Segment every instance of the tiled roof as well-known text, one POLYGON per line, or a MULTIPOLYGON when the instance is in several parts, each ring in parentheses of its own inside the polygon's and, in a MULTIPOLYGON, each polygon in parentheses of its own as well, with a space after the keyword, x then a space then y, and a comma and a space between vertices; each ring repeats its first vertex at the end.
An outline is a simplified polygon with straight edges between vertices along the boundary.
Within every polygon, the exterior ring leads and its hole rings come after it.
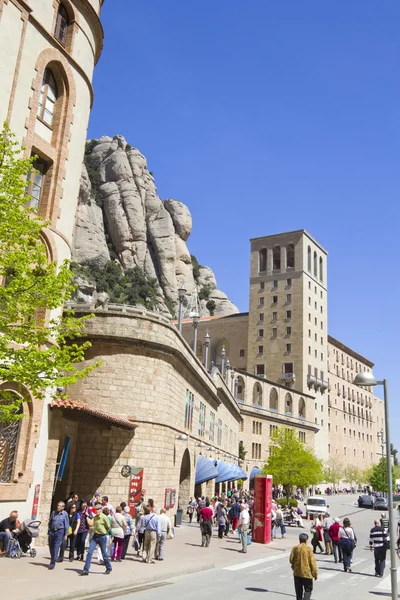
POLYGON ((65 411, 72 412, 76 414, 80 414, 87 419, 99 421, 127 430, 131 430, 135 429, 137 425, 125 418, 113 415, 68 398, 63 399, 59 398, 51 402, 51 408, 59 408, 65 411))

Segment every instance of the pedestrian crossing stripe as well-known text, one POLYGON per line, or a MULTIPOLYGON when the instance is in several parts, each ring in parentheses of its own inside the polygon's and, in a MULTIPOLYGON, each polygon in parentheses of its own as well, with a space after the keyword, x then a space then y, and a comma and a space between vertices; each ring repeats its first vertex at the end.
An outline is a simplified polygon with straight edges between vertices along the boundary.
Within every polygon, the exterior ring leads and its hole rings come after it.
POLYGON ((286 552, 282 554, 274 555, 264 558, 240 563, 226 567, 224 567, 224 570, 235 571, 244 569, 273 561, 283 559, 289 560, 289 556, 286 552))

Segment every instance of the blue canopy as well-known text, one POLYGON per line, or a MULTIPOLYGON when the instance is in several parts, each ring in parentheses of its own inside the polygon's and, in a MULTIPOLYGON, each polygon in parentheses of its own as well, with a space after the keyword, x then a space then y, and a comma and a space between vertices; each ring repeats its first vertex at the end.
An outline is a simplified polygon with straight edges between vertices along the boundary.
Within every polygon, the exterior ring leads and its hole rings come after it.
POLYGON ((196 466, 195 485, 200 484, 215 478, 218 476, 218 471, 216 466, 217 460, 211 460, 201 455, 200 454, 197 460, 196 466))
POLYGON ((256 475, 262 472, 260 468, 256 466, 254 466, 250 474, 250 481, 252 481, 256 475))
POLYGON ((216 479, 215 483, 219 483, 233 481, 240 479, 247 479, 247 473, 237 465, 223 461, 218 461, 217 465, 218 475, 216 479))

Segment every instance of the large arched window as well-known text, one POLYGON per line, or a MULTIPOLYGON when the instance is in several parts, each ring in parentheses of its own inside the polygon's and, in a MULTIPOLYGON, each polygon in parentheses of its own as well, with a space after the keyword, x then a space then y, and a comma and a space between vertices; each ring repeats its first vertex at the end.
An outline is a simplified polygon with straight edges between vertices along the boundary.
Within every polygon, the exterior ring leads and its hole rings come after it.
POLYGON ((41 159, 36 159, 32 165, 35 172, 32 171, 28 173, 27 182, 26 192, 30 197, 29 201, 25 204, 31 208, 38 209, 44 186, 45 179, 45 175, 47 171, 48 167, 47 163, 41 159))
POLYGON ((295 267, 295 251, 294 244, 289 244, 287 248, 287 269, 294 269, 295 267))
POLYGON ((319 259, 319 278, 322 283, 323 281, 323 259, 321 256, 319 259))
MULTIPOLYGON (((13 422, 0 422, 0 483, 10 483, 13 479, 14 466, 17 453, 19 435, 21 424, 21 419, 13 422)), ((18 415, 22 414, 23 410, 21 405, 17 411, 16 411, 18 415)))
POLYGON ((280 270, 281 268, 281 250, 280 246, 275 246, 273 249, 273 270, 280 270))
POLYGON ((244 381, 242 377, 238 376, 237 379, 237 400, 241 400, 244 401, 245 397, 245 385, 244 381))
POLYGON ((305 419, 306 413, 306 409, 305 402, 304 398, 301 397, 299 401, 299 418, 301 419, 305 419))
POLYGON ((293 402, 291 394, 287 393, 285 397, 285 414, 290 415, 292 415, 293 409, 293 402))
POLYGON ((313 257, 314 267, 314 276, 317 277, 318 275, 318 267, 317 254, 315 250, 314 253, 313 257))
POLYGON ((311 264, 312 260, 311 253, 311 248, 312 247, 308 246, 307 255, 307 263, 308 271, 311 272, 311 264))
POLYGON ((269 408, 270 410, 278 412, 279 407, 278 398, 278 394, 275 388, 272 388, 270 392, 269 401, 269 408))
POLYGON ((262 389, 261 385, 258 382, 254 384, 253 391, 253 404, 260 406, 262 406, 262 389))
POLYGON ((60 4, 57 15, 54 33, 55 38, 62 44, 65 46, 66 45, 68 25, 68 17, 67 12, 63 4, 60 4))
POLYGON ((47 68, 44 73, 40 94, 38 107, 37 116, 44 121, 47 125, 52 126, 56 100, 58 96, 56 82, 51 69, 47 68))
POLYGON ((266 271, 267 265, 267 249, 264 248, 259 251, 259 271, 261 272, 266 271))

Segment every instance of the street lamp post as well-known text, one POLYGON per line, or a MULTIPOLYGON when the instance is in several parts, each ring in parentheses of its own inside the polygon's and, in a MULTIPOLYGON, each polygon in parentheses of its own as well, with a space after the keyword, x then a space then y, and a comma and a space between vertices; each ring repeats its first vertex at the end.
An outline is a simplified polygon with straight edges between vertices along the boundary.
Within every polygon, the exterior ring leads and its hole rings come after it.
POLYGON ((385 419, 386 441, 387 480, 388 486, 388 503, 389 523, 390 545, 390 554, 391 592, 391 596, 392 600, 398 600, 397 572, 396 553, 395 544, 396 536, 395 519, 393 502, 392 479, 391 450, 389 423, 389 410, 388 387, 387 380, 377 381, 371 372, 361 372, 356 375, 353 383, 361 387, 370 387, 378 385, 383 385, 384 391, 384 405, 385 419))
POLYGON ((196 356, 197 354, 197 347, 198 331, 198 327, 200 319, 200 317, 197 313, 192 316, 192 320, 194 329, 194 335, 193 350, 195 354, 196 356))
POLYGON ((210 336, 208 331, 207 331, 204 338, 205 354, 205 367, 207 371, 208 369, 209 349, 210 347, 210 336))
POLYGON ((182 333, 182 321, 183 307, 184 299, 185 301, 187 291, 183 284, 182 287, 178 289, 179 310, 178 315, 178 327, 179 333, 182 333))

